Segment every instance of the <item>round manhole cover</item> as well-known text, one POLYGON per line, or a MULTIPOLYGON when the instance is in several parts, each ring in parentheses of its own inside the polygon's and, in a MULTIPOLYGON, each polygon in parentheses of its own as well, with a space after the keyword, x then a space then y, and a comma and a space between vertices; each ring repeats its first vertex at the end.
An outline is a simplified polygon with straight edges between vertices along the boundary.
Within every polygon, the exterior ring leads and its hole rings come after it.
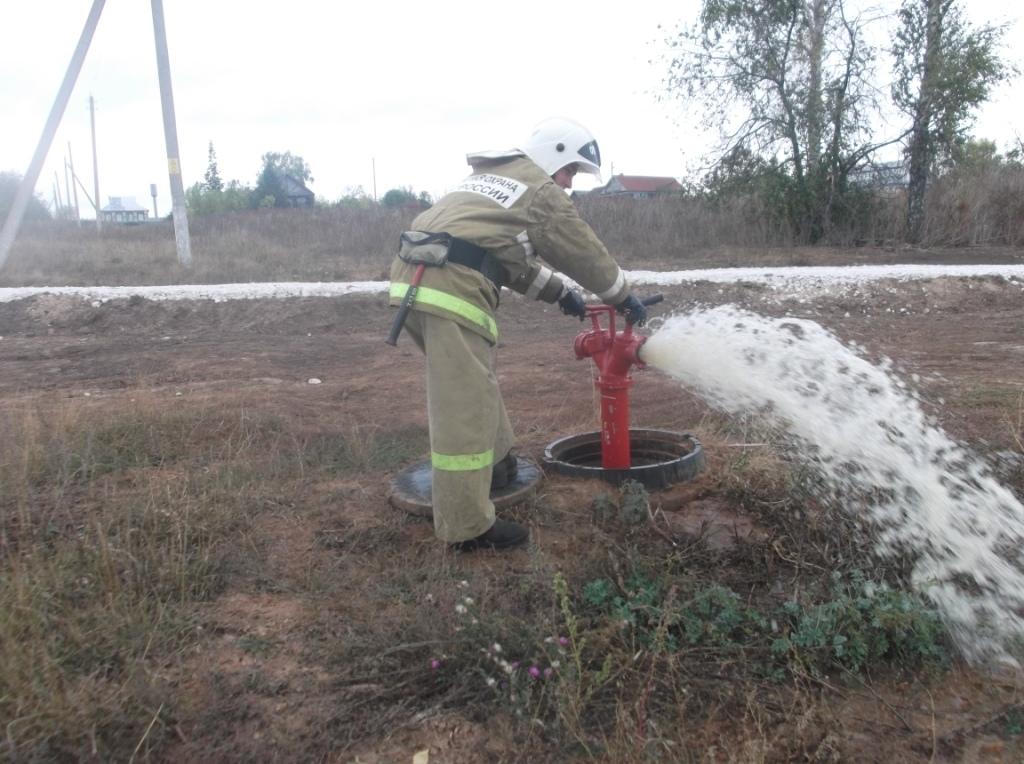
MULTIPOLYGON (((395 507, 420 516, 432 517, 431 486, 432 469, 429 459, 410 466, 398 473, 390 483, 389 502, 395 507)), ((542 472, 536 464, 522 457, 517 457, 517 477, 502 489, 491 491, 490 498, 496 509, 506 508, 522 503, 534 494, 542 477, 542 472)))

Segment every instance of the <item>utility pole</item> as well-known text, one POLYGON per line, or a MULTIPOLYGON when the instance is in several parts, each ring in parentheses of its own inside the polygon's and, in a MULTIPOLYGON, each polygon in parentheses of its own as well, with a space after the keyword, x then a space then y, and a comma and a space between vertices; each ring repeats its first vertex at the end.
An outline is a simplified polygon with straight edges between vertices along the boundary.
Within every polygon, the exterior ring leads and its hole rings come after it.
POLYGON ((192 265, 187 214, 180 163, 170 71, 163 11, 162 0, 151 0, 156 51, 170 183, 172 202, 172 211, 176 244, 179 263, 188 269, 192 265))
POLYGON ((157 198, 157 188, 156 184, 150 184, 150 190, 153 202, 153 207, 154 219, 158 219, 157 198))
POLYGON ((56 171, 54 171, 54 181, 55 197, 57 201, 57 215, 58 219, 64 219, 64 200, 60 188, 59 177, 56 171))
POLYGON ((41 137, 26 173, 18 189, 0 235, 0 269, 4 266, 10 249, 15 239, 30 198, 37 182, 51 144, 73 89, 106 0, 94 0, 92 7, 58 93, 57 97, 52 107, 41 137))
POLYGON ((65 157, 64 163, 65 185, 65 196, 67 204, 67 216, 70 220, 72 209, 72 191, 67 160, 65 157))
POLYGON ((99 209, 97 204, 93 201, 84 185, 79 177, 73 173, 73 177, 78 187, 80 187, 85 197, 91 206, 93 206, 98 220, 99 214, 99 209))
POLYGON ((99 205, 100 201, 100 191, 98 173, 97 151, 96 146, 95 113, 95 105, 93 96, 90 95, 89 100, 93 166, 94 178, 94 194, 95 200, 93 204, 95 211, 95 219, 97 232, 101 232, 102 228, 101 214, 99 205))
MULTIPOLYGON (((74 207, 76 223, 80 226, 81 224, 80 210, 77 191, 77 185, 73 184, 72 185, 74 196, 74 207)), ((72 179, 77 181, 74 170, 73 159, 70 141, 68 144, 68 162, 72 179)))

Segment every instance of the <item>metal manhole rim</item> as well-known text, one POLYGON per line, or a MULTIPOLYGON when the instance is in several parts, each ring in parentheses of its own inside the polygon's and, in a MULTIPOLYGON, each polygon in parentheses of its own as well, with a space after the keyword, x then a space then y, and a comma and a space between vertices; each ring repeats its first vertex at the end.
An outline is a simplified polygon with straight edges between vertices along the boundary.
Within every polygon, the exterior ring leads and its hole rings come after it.
POLYGON ((588 464, 574 464, 558 458, 572 452, 574 456, 579 456, 580 449, 591 449, 581 454, 591 461, 600 457, 601 431, 594 431, 567 436, 552 442, 544 450, 543 461, 545 468, 564 475, 600 479, 617 485, 630 479, 636 480, 649 489, 659 490, 694 478, 704 469, 705 459, 703 447, 699 440, 691 434, 656 428, 630 428, 630 440, 636 450, 646 443, 674 445, 668 459, 632 466, 627 469, 614 470, 588 464))

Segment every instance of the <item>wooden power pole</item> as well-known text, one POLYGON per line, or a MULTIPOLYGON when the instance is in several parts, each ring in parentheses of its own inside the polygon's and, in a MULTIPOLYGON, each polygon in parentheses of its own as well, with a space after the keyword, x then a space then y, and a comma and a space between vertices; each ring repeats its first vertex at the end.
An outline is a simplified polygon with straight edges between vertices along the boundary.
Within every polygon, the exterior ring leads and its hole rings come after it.
MULTIPOLYGON (((78 196, 78 186, 74 183, 72 184, 74 203, 74 209, 76 224, 81 227, 81 220, 78 196)), ((75 175, 72 151, 70 142, 68 142, 68 165, 70 169, 71 179, 74 181, 78 181, 75 175)))
POLYGON ((93 204, 95 211, 95 220, 97 232, 101 232, 102 226, 100 207, 100 190, 98 174, 98 167, 96 143, 95 114, 95 104, 93 96, 91 94, 89 99, 92 152, 94 183, 94 194, 95 200, 93 204))

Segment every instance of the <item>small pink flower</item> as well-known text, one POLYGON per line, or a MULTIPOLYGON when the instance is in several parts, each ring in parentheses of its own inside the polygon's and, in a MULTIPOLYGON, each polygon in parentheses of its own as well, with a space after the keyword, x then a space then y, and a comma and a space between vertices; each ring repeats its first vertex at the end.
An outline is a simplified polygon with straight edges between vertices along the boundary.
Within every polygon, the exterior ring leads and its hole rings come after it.
POLYGON ((430 665, 432 670, 436 670, 440 668, 442 662, 436 658, 431 660, 430 665))
POLYGON ((539 678, 541 674, 540 669, 536 666, 531 666, 528 670, 529 675, 534 678, 539 678))
POLYGON ((559 636, 558 640, 559 644, 560 645, 564 647, 568 645, 569 644, 569 640, 567 637, 563 636, 559 636))
POLYGON ((520 661, 513 661, 510 665, 513 670, 517 669, 520 665, 520 661))

